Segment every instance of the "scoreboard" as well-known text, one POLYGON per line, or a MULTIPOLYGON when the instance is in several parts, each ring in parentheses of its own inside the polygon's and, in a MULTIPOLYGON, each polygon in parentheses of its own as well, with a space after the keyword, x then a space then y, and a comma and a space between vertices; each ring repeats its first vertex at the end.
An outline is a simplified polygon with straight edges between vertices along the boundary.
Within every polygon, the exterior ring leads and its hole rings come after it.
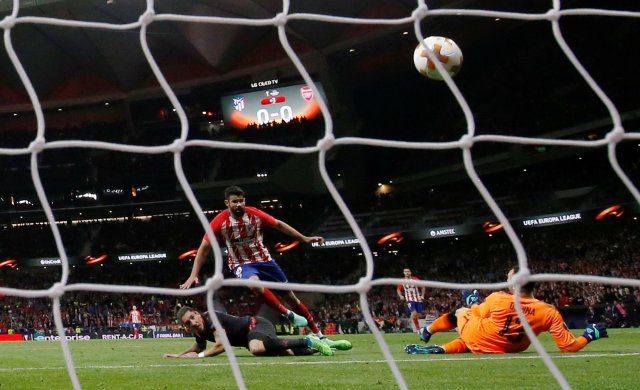
POLYGON ((324 98, 324 92, 320 83, 315 83, 319 91, 314 91, 311 87, 305 84, 300 84, 284 86, 273 86, 259 90, 244 91, 221 97, 221 105, 225 125, 238 129, 244 129, 250 126, 260 126, 275 123, 287 123, 293 120, 304 119, 314 119, 321 113, 317 98, 317 93, 321 93, 324 98))

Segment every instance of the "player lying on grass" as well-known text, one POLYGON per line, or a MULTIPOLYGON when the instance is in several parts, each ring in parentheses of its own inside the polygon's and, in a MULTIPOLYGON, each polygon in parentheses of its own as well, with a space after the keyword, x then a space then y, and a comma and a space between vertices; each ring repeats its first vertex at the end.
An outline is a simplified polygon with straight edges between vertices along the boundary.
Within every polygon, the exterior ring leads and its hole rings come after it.
MULTIPOLYGON (((476 290, 463 292, 463 300, 469 308, 462 308, 439 317, 429 326, 421 329, 420 340, 428 342, 432 334, 457 328, 460 337, 443 345, 422 345, 412 344, 405 346, 405 352, 412 354, 434 354, 471 352, 475 354, 504 353, 520 352, 527 349, 530 343, 514 307, 514 295, 504 292, 495 292, 489 295, 483 303, 479 303, 480 297, 476 290)), ((549 332, 559 349, 564 352, 575 352, 581 350, 590 342, 607 336, 606 328, 599 324, 589 324, 582 336, 576 337, 566 328, 563 318, 555 307, 533 297, 535 283, 531 282, 521 287, 521 302, 524 313, 536 336, 542 332, 549 332)), ((516 269, 511 269, 508 274, 508 281, 512 280, 516 269)), ((512 294, 514 287, 510 287, 512 294)))
POLYGON ((231 345, 235 347, 246 347, 253 355, 260 356, 293 355, 309 355, 318 352, 326 356, 334 356, 334 350, 318 338, 311 336, 304 338, 287 339, 278 337, 272 323, 263 317, 251 316, 238 317, 216 311, 216 314, 221 323, 223 329, 219 330, 209 323, 206 313, 202 314, 190 307, 184 306, 177 312, 177 318, 185 327, 189 331, 194 333, 196 340, 195 344, 185 351, 178 354, 164 354, 163 356, 169 358, 198 358, 217 356, 225 351, 219 335, 221 330, 225 332, 231 345), (207 341, 211 341, 215 344, 207 349, 207 341))
MULTIPOLYGON (((263 240, 263 233, 266 228, 272 228, 305 243, 323 243, 325 238, 318 236, 305 236, 283 221, 279 220, 259 209, 246 205, 245 193, 243 189, 237 186, 229 186, 224 191, 224 202, 227 209, 221 212, 211 221, 210 226, 220 243, 224 243, 227 249, 229 270, 239 279, 258 280, 287 283, 288 279, 284 272, 273 258, 263 240)), ((341 349, 341 345, 337 344, 323 335, 308 308, 291 290, 272 290, 261 287, 250 287, 256 296, 262 298, 266 304, 286 317, 295 325, 301 327, 309 327, 314 336, 319 337, 333 348, 341 349), (290 307, 283 306, 281 299, 290 307)), ((179 288, 186 289, 199 282, 199 273, 211 249, 209 237, 205 234, 198 249, 190 277, 179 288)))

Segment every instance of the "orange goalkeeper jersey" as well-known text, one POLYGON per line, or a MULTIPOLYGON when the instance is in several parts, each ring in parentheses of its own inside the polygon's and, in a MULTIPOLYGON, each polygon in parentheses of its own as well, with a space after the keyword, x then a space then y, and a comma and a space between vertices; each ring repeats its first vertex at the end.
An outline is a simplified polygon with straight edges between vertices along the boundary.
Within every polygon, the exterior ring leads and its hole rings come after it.
MULTIPOLYGON (((482 304, 472 306, 458 321, 460 336, 472 353, 501 353, 520 352, 529 348, 530 342, 524 331, 514 306, 514 295, 504 292, 495 292, 488 296, 482 304)), ((560 350, 564 352, 574 352, 583 348, 588 342, 587 338, 581 337, 576 338, 566 327, 563 318, 556 308, 542 301, 532 298, 521 298, 524 314, 536 335, 545 331, 549 332, 560 350)))

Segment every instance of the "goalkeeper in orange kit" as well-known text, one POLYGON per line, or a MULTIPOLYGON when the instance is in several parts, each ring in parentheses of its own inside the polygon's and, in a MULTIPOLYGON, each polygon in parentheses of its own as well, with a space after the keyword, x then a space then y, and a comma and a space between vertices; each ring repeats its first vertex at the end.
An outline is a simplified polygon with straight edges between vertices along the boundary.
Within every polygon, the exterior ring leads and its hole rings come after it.
MULTIPOLYGON (((457 328, 460 337, 443 345, 425 345, 410 344, 405 347, 405 352, 412 354, 434 354, 471 352, 475 354, 508 353, 525 351, 529 346, 530 341, 525 332, 514 306, 514 295, 504 292, 496 292, 489 295, 483 303, 479 303, 480 297, 476 290, 463 292, 463 300, 468 307, 440 316, 430 326, 420 329, 420 340, 428 342, 432 334, 457 328)), ((531 282, 521 287, 521 302, 523 311, 536 336, 545 331, 549 332, 559 349, 564 352, 575 352, 581 350, 590 342, 607 336, 606 328, 599 324, 589 324, 582 336, 576 337, 566 328, 563 318, 555 307, 532 297, 535 284, 531 282)), ((515 269, 510 269, 507 280, 512 280, 515 269)))

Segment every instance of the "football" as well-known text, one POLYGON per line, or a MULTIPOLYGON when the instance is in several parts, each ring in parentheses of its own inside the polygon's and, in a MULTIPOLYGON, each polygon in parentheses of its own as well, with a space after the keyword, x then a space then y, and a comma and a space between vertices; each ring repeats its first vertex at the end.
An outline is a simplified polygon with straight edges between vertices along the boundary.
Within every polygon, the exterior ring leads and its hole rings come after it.
POLYGON ((459 46, 451 39, 445 37, 435 36, 431 36, 424 39, 423 43, 419 43, 415 49, 413 58, 416 69, 423 75, 431 79, 438 80, 444 79, 433 62, 428 58, 425 46, 429 48, 433 53, 434 57, 439 61, 451 77, 455 76, 461 69, 463 62, 463 55, 459 46))

